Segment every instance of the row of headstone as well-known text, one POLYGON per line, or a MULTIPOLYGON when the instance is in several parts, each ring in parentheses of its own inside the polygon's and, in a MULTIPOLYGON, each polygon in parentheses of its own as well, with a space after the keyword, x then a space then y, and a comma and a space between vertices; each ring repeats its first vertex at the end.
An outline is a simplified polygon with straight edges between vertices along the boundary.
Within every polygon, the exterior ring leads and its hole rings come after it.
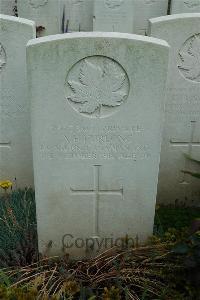
POLYGON ((168 10, 168 0, 118 0, 108 1, 110 0, 100 1, 96 0, 94 8, 94 22, 93 31, 106 31, 125 32, 145 35, 148 27, 148 19, 159 16, 166 15, 168 10))
POLYGON ((168 5, 168 0, 61 0, 57 1, 53 0, 29 0, 31 1, 18 0, 18 13, 20 17, 24 17, 35 21, 37 25, 42 30, 37 34, 40 36, 64 32, 85 31, 108 31, 123 32, 141 34, 145 34, 148 24, 148 19, 150 18, 168 14, 167 13, 168 5))
POLYGON ((165 101, 165 84, 168 62, 168 47, 165 41, 117 33, 82 33, 30 41, 28 45, 28 71, 33 105, 32 109, 34 169, 37 180, 36 194, 38 215, 39 243, 40 250, 44 252, 49 241, 53 241, 51 254, 59 254, 64 250, 76 256, 84 256, 86 252, 93 253, 95 247, 109 238, 115 241, 121 237, 138 235, 140 241, 152 233, 161 142, 163 138, 161 161, 159 195, 166 204, 171 199, 195 199, 199 201, 199 182, 183 175, 180 170, 190 168, 184 154, 192 155, 196 159, 200 159, 200 66, 199 62, 200 48, 200 14, 184 14, 158 18, 150 20, 149 34, 153 37, 166 39, 171 46, 168 71, 166 101, 165 101), (161 135, 165 110, 164 139, 161 135))
MULTIPOLYGON (((199 150, 198 124, 199 112, 199 62, 199 34, 199 30, 196 24, 198 24, 198 14, 193 15, 191 19, 191 24, 194 17, 197 20, 193 27, 188 29, 193 33, 193 38, 187 41, 180 46, 177 56, 173 57, 172 66, 176 67, 176 58, 178 62, 177 69, 182 76, 178 76, 179 82, 186 75, 188 85, 185 84, 185 80, 183 80, 183 87, 179 87, 180 83, 176 82, 177 74, 173 68, 172 73, 169 77, 172 81, 169 82, 168 97, 166 104, 166 120, 162 154, 161 158, 160 173, 158 189, 158 199, 163 202, 173 201, 176 200, 175 195, 179 199, 197 202, 199 197, 197 182, 187 175, 180 172, 181 169, 189 169, 188 161, 183 154, 184 153, 194 157, 198 156, 199 150), (181 125, 178 124, 180 119, 181 125), (171 134, 175 135, 172 138, 171 134), (194 51, 192 47, 194 44, 194 51)), ((28 169, 29 177, 23 169, 20 176, 18 167, 16 172, 7 172, 6 169, 13 169, 13 163, 9 156, 6 160, 8 148, 12 152, 10 148, 10 140, 9 136, 12 132, 9 128, 19 128, 22 132, 20 137, 25 137, 23 130, 23 126, 14 126, 13 121, 22 122, 23 118, 20 117, 16 118, 19 113, 25 115, 26 109, 23 98, 25 94, 20 85, 18 89, 21 91, 21 97, 19 97, 15 87, 12 83, 13 92, 4 82, 11 83, 15 78, 12 79, 12 70, 6 78, 4 72, 1 79, 2 92, 1 96, 2 102, 1 106, 2 120, 5 119, 1 128, 1 143, 2 167, 1 174, 17 178, 21 185, 27 184, 28 185, 33 181, 29 179, 32 173, 30 170, 31 159, 29 159, 29 164, 23 164, 25 169, 28 169), (26 180, 22 179, 24 176, 26 180)), ((186 23, 186 29, 189 25, 190 14, 181 16, 173 16, 165 17, 165 24, 162 17, 154 20, 159 24, 160 32, 163 23, 162 35, 158 36, 167 40, 172 45, 173 52, 175 47, 173 44, 179 42, 175 37, 177 32, 171 28, 179 19, 180 26, 176 31, 181 32, 181 22, 186 23), (170 40, 166 24, 169 24, 169 32, 173 32, 170 40)), ((1 70, 7 63, 7 56, 1 41, 1 70)), ((21 166, 21 162, 18 157, 16 149, 13 148, 13 155, 17 157, 14 161, 21 166)), ((2 26, 3 40, 7 35, 2 26)), ((192 168, 195 170, 195 164, 190 163, 192 168)), ((10 40, 17 44, 15 39, 10 38, 10 40)), ((19 134, 15 134, 17 140, 19 134)), ((19 155, 22 149, 19 147, 19 155)), ((185 29, 185 34, 187 37, 187 32, 185 29)), ((13 140, 12 145, 16 144, 13 140)), ((20 24, 21 20, 17 19, 20 24)), ((16 32, 12 33, 17 36, 16 32)), ((12 47, 13 51, 16 47, 12 47)), ((25 44, 22 43, 23 48, 25 44)))
POLYGON ((17 0, 17 4, 18 16, 24 18, 32 20, 36 23, 37 27, 37 36, 39 37, 41 36, 57 34, 61 32, 62 19, 61 15, 62 11, 61 1, 49 0, 30 0, 26 1, 22 0, 17 0))
MULTIPOLYGON (((199 36, 196 23, 198 23, 198 14, 191 17, 191 24, 196 17, 197 22, 189 29, 194 35, 180 47, 177 57, 173 57, 172 66, 176 67, 175 59, 179 60, 177 69, 181 75, 177 78, 183 80, 183 87, 179 87, 180 84, 176 81, 177 74, 173 68, 171 72, 169 86, 169 94, 166 105, 166 121, 162 155, 161 156, 161 161, 159 191, 158 195, 160 194, 159 199, 165 202, 172 199, 175 200, 174 195, 179 199, 198 200, 199 196, 197 182, 190 177, 181 173, 180 170, 188 168, 188 161, 182 154, 182 148, 185 149, 184 153, 194 156, 199 153, 198 123, 199 113, 199 72, 198 54, 199 48, 199 36), (187 78, 186 85, 183 79, 183 74, 187 78), (181 120, 181 125, 177 125, 179 120, 181 120), (174 159, 179 161, 175 164, 174 159), (181 193, 176 191, 181 189, 181 193), (175 135, 172 138, 171 134, 175 135)), ((12 80, 13 71, 6 76, 4 72, 1 79, 2 92, 1 96, 2 102, 1 106, 2 120, 4 119, 4 125, 1 126, 1 140, 2 156, 5 151, 2 161, 2 166, 1 174, 5 174, 16 177, 21 184, 30 184, 27 174, 23 169, 21 173, 28 179, 26 181, 22 180, 23 175, 19 176, 18 172, 6 172, 6 169, 12 168, 13 164, 12 159, 6 157, 6 150, 10 149, 10 140, 9 135, 12 132, 9 128, 19 128, 22 132, 21 136, 25 136, 23 130, 23 126, 14 126, 12 122, 17 121, 23 122, 21 117, 16 118, 19 113, 24 115, 26 109, 23 100, 25 94, 20 85, 18 89, 22 91, 19 97, 14 85, 12 84, 13 91, 7 87, 6 82, 9 84, 15 79, 15 74, 12 80), (18 98, 22 101, 20 104, 18 98)), ((172 44, 179 42, 175 37, 177 31, 170 29, 179 19, 180 27, 176 30, 181 31, 181 20, 186 23, 186 29, 189 25, 190 15, 184 15, 180 16, 173 16, 165 17, 165 24, 162 17, 154 20, 159 24, 160 31, 163 30, 162 35, 157 35, 168 40, 174 52, 175 46, 172 44), (172 32, 172 38, 170 39, 166 23, 169 26, 169 32, 172 32)), ((7 56, 1 41, 1 70, 7 63, 7 56)), ((2 41, 9 36, 3 29, 1 35, 3 34, 2 41)), ((10 38, 10 40, 17 44, 16 39, 10 38)), ((13 149, 13 155, 16 155, 16 149, 13 149)), ((27 170, 28 163, 23 164, 27 170)), ((20 45, 24 47, 25 43, 28 39, 20 45)), ((13 161, 18 161, 21 167, 21 164, 19 159, 13 161)), ((18 132, 15 135, 18 140, 18 132)), ((14 31, 13 35, 18 36, 14 31)), ((187 37, 187 32, 185 29, 185 34, 187 37)), ((12 47, 13 51, 17 47, 12 47)), ((29 174, 33 173, 29 169, 29 174)), ((16 144, 13 140, 12 145, 16 144)), ((156 36, 156 33, 150 33, 156 36)), ((22 149, 19 148, 19 154, 22 149)), ((22 21, 17 19, 19 23, 22 21)), ((16 83, 20 83, 18 79, 16 83)))
POLYGON ((26 45, 29 39, 35 38, 35 29, 34 22, 12 16, 0 15, 0 99, 0 180, 8 179, 19 184, 19 187, 29 186, 33 186, 33 174, 31 141, 30 124, 30 103, 27 91, 26 56, 26 45))
MULTIPOLYGON (((168 11, 169 0, 25 0, 17 0, 17 9, 19 17, 25 18, 35 21, 37 26, 37 35, 42 36, 66 32, 87 31, 96 31, 123 32, 147 35, 148 19, 167 15, 168 11)), ((171 14, 180 13, 187 13, 200 12, 200 0, 171 0, 171 14)), ((16 6, 16 0, 1 0, 1 8, 0 12, 4 14, 14 14, 14 6, 16 6)))
POLYGON ((190 163, 183 154, 188 154, 200 160, 200 66, 199 62, 200 48, 200 14, 183 14, 154 19, 150 20, 149 34, 152 38, 118 33, 76 33, 31 40, 28 45, 28 61, 29 95, 27 95, 25 51, 25 46, 28 40, 34 37, 34 24, 30 21, 13 17, 1 16, 0 57, 1 100, 0 107, 0 174, 4 178, 13 180, 15 176, 20 185, 32 185, 32 162, 29 105, 31 100, 32 108, 32 137, 39 240, 40 250, 44 250, 49 241, 53 241, 52 254, 60 251, 73 243, 73 253, 82 256, 87 247, 85 240, 90 237, 97 242, 111 238, 113 242, 119 237, 139 235, 141 241, 152 232, 163 122, 165 113, 164 137, 162 147, 158 196, 163 203, 176 200, 199 201, 198 182, 183 174, 182 169, 195 169, 195 164, 190 163), (166 104, 164 111, 165 88, 168 60, 168 43, 152 37, 165 39, 171 46, 169 61, 166 104), (77 247, 75 237, 82 241, 83 247, 77 247))
POLYGON ((200 192, 199 181, 180 171, 183 170, 191 170, 197 173, 199 172, 199 164, 192 162, 186 157, 189 156, 196 160, 200 160, 200 13, 198 14, 180 14, 157 18, 150 20, 150 27, 149 35, 158 38, 165 39, 171 47, 170 55, 165 110, 165 120, 161 158, 158 191, 158 199, 163 203, 168 203, 171 201, 181 200, 191 205, 195 203, 199 206, 200 196, 200 192))

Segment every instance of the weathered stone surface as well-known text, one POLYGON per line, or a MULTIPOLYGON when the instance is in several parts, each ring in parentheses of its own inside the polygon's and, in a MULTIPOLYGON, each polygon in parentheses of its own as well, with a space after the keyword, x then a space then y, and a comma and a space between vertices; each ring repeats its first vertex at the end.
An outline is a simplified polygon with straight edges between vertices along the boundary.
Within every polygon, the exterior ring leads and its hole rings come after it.
POLYGON ((113 239, 113 242, 127 234, 134 238, 138 234, 141 241, 152 233, 153 225, 162 127, 164 108, 164 91, 168 60, 168 47, 166 42, 160 40, 126 34, 114 33, 73 33, 30 41, 28 45, 28 71, 32 102, 32 131, 39 242, 40 251, 44 252, 45 248, 49 241, 53 242, 50 254, 61 253, 63 248, 74 255, 84 255, 93 249, 85 247, 85 239, 92 238, 103 243, 102 247, 106 247, 106 238, 113 239), (74 244, 80 237, 81 248, 74 244), (74 243, 72 248, 66 248, 67 243, 74 243))
POLYGON ((147 35, 148 25, 148 19, 167 15, 168 4, 168 0, 132 0, 133 2, 133 21, 134 19, 133 28, 133 33, 138 34, 147 35))
POLYGON ((200 11, 200 0, 171 0, 171 8, 170 10, 171 14, 188 13, 199 13, 200 11))
POLYGON ((14 16, 16 11, 15 12, 16 2, 15 0, 0 0, 0 14, 10 15, 14 16))
POLYGON ((82 31, 93 31, 93 12, 94 0, 62 0, 64 8, 65 32, 82 31))
POLYGON ((100 0, 95 0, 94 9, 94 31, 115 31, 131 33, 146 35, 148 27, 148 19, 150 18, 162 16, 167 14, 168 4, 168 0, 106 0, 98 1, 100 0))
POLYGON ((103 31, 132 33, 133 31, 133 1, 131 0, 102 0, 104 1, 95 0, 94 5, 94 20, 93 27, 94 31, 103 31))
POLYGON ((28 20, 18 18, 4 15, 0 15, 0 84, 1 88, 0 107, 0 180, 4 180, 8 179, 15 183, 15 178, 18 187, 28 186, 33 184, 33 178, 32 155, 31 147, 30 124, 29 97, 27 96, 26 65, 26 45, 29 40, 35 37, 35 30, 34 23, 28 20))
POLYGON ((165 121, 161 159, 158 193, 158 201, 165 203, 179 201, 184 202, 189 205, 196 203, 198 206, 200 197, 199 180, 191 177, 190 175, 182 173, 181 170, 189 170, 193 172, 199 172, 199 166, 195 163, 187 159, 184 155, 189 155, 196 159, 200 159, 200 14, 179 14, 170 16, 152 19, 150 21, 150 35, 159 38, 165 38, 171 47, 170 52, 169 69, 168 76, 165 121))
POLYGON ((37 35, 37 36, 41 36, 50 35, 61 33, 62 27, 62 12, 63 8, 62 3, 61 1, 53 0, 17 0, 18 13, 19 17, 26 18, 35 21, 36 24, 38 28, 37 35))

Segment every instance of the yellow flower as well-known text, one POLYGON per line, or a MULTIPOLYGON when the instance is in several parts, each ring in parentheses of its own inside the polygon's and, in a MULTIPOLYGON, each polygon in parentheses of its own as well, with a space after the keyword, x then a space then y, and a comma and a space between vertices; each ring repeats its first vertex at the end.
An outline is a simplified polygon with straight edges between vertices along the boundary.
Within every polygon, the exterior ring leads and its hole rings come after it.
POLYGON ((4 180, 6 181, 0 181, 0 187, 4 189, 5 190, 6 190, 10 187, 12 186, 12 182, 8 180, 4 180))

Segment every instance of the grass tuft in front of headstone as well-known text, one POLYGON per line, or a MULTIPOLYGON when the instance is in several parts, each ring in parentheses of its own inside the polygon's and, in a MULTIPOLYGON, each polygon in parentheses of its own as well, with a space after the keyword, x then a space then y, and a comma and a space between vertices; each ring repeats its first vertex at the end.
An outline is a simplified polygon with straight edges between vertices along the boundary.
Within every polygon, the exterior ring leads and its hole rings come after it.
POLYGON ((115 300, 133 299, 141 300, 166 299, 161 296, 171 292, 166 290, 166 274, 172 272, 174 273, 181 268, 177 265, 176 258, 171 257, 168 245, 159 244, 161 245, 149 245, 142 247, 123 250, 115 249, 111 249, 95 257, 88 260, 76 261, 69 261, 67 257, 58 257, 46 258, 31 266, 5 271, 5 275, 8 275, 12 283, 9 289, 28 289, 28 291, 37 291, 38 295, 43 299, 54 299, 61 300, 68 299, 115 300))
POLYGON ((198 210, 193 208, 177 207, 158 207, 156 211, 157 218, 154 224, 161 224, 164 234, 160 237, 154 237, 145 245, 125 248, 121 249, 113 248, 92 258, 79 261, 70 260, 68 255, 61 257, 44 257, 38 260, 37 251, 36 222, 34 192, 30 189, 13 191, 9 193, 10 185, 8 181, 1 184, 5 189, 5 193, 0 199, 0 293, 4 300, 19 299, 29 300, 39 298, 45 300, 83 299, 88 300, 122 300, 126 299, 149 300, 166 300, 170 299, 181 300, 195 299, 198 292, 195 284, 196 278, 192 278, 190 274, 196 274, 197 267, 185 266, 188 261, 188 253, 182 253, 186 249, 185 244, 189 243, 189 251, 193 253, 191 258, 197 265, 196 252, 198 239, 198 229, 188 238, 188 231, 183 228, 189 225, 192 219, 198 217, 198 210), (17 267, 7 268, 3 267, 14 265, 17 267))
POLYGON ((0 195, 0 268, 4 267, 13 266, 24 266, 34 262, 37 258, 37 243, 36 220, 36 211, 34 197, 34 191, 28 188, 27 189, 14 191, 9 194, 5 188, 5 193, 0 195))

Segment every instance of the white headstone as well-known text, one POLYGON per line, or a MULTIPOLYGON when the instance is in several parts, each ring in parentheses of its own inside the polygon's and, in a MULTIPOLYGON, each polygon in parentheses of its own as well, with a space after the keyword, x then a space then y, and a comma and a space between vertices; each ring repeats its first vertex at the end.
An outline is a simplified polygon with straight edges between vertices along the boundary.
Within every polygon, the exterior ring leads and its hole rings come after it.
POLYGON ((21 187, 33 185, 33 177, 32 156, 31 145, 30 122, 29 97, 27 95, 26 61, 26 45, 29 40, 35 37, 35 30, 34 23, 28 20, 10 16, 0 15, 0 83, 1 89, 0 96, 0 180, 6 180, 8 179, 14 182, 16 177, 18 187, 21 187))
POLYGON ((65 19, 65 28, 64 32, 83 31, 93 31, 93 8, 94 0, 63 0, 65 11, 65 15, 64 13, 65 19))
POLYGON ((18 15, 21 17, 29 19, 35 21, 37 28, 37 36, 41 36, 50 35, 61 33, 62 23, 62 5, 61 1, 53 0, 17 0, 18 15))
POLYGON ((199 13, 200 11, 200 0, 171 0, 171 8, 170 10, 171 14, 188 13, 199 13))
POLYGON ((200 195, 199 180, 181 172, 181 170, 188 170, 199 173, 199 166, 186 158, 184 154, 189 155, 196 159, 200 159, 200 14, 181 14, 152 19, 150 21, 150 35, 159 38, 165 38, 171 47, 170 54, 166 104, 165 125, 161 157, 160 174, 158 192, 158 200, 163 203, 174 202, 178 200, 188 204, 199 203, 200 195))
POLYGON ((133 237, 138 233, 140 241, 152 234, 161 139, 161 130, 164 110, 163 105, 164 91, 168 60, 168 47, 166 42, 160 40, 126 34, 114 33, 72 33, 59 36, 51 37, 30 41, 28 45, 28 70, 32 99, 32 131, 39 244, 40 251, 43 252, 47 244, 52 241, 52 254, 61 252, 68 242, 73 243, 73 247, 65 250, 70 252, 74 255, 85 255, 86 238, 96 238, 105 244, 105 238, 115 239, 127 235, 133 237))
POLYGON ((16 12, 16 0, 0 0, 0 14, 11 15, 13 15, 14 16, 16 12))
POLYGON ((148 20, 151 18, 163 16, 167 15, 168 5, 168 0, 132 0, 133 2, 134 8, 134 14, 133 21, 134 19, 133 28, 133 33, 138 34, 146 35, 147 34, 148 24, 148 20))
POLYGON ((103 31, 132 33, 133 31, 133 1, 131 0, 106 0, 98 1, 100 0, 95 0, 94 5, 94 13, 93 30, 96 31, 103 31))

